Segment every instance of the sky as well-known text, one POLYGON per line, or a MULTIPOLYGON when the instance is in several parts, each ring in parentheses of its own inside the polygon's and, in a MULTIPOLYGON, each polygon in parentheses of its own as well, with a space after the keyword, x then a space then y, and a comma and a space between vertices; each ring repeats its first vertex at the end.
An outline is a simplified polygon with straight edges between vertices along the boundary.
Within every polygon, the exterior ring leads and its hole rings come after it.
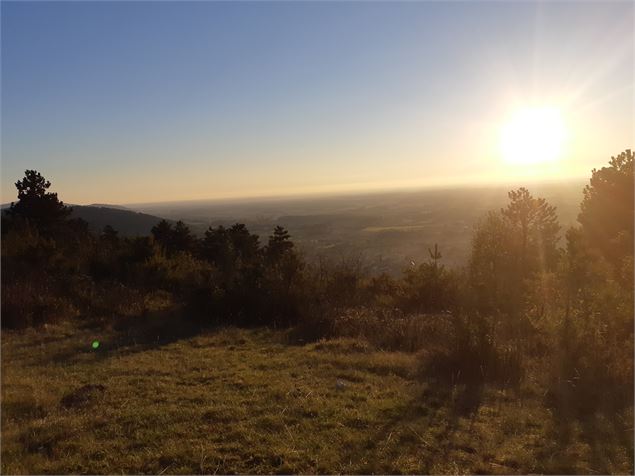
POLYGON ((52 189, 67 203, 124 203, 337 192, 495 182, 517 179, 557 179, 584 176, 633 144, 634 3, 629 2, 119 2, 1 2, 1 196, 3 203, 17 199, 14 184, 28 168, 38 170, 53 183, 52 189), (521 164, 503 160, 500 133, 520 109, 547 107, 558 110, 566 129, 557 160, 547 163, 521 164))

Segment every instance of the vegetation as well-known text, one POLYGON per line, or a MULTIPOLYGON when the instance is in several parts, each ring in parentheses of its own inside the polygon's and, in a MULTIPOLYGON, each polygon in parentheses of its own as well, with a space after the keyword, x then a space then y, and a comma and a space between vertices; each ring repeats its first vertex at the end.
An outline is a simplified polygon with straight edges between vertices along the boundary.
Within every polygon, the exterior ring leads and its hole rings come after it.
POLYGON ((631 433, 624 431, 632 422, 632 414, 590 415, 584 419, 554 418, 552 411, 545 406, 541 381, 526 380, 517 394, 506 387, 487 386, 476 398, 461 385, 438 387, 420 376, 417 353, 378 351, 363 339, 337 338, 300 346, 288 345, 281 330, 221 328, 186 337, 148 335, 144 343, 113 330, 93 330, 60 323, 47 329, 5 333, 3 349, 3 409, 2 473, 94 473, 211 474, 370 473, 495 474, 526 473, 628 473, 632 471, 631 433), (88 384, 105 386, 104 392, 92 390, 90 400, 75 398, 75 405, 62 406, 62 399, 88 384), (89 343, 100 338, 101 346, 94 351, 89 343))
POLYGON ((554 206, 523 188, 509 192, 509 205, 486 215, 475 229, 470 260, 465 269, 448 269, 441 263, 443 246, 429 250, 429 261, 407 268, 400 278, 369 273, 361 260, 307 262, 296 248, 288 231, 278 225, 264 243, 243 224, 210 227, 200 239, 182 222, 159 221, 147 237, 123 237, 109 225, 96 235, 49 191, 50 183, 33 170, 16 184, 19 200, 2 216, 2 326, 5 330, 3 353, 2 472, 521 472, 633 472, 633 154, 627 150, 593 173, 580 208, 579 224, 562 234, 554 206), (105 344, 89 351, 93 335, 105 344), (187 450, 173 442, 187 439, 187 450), (125 451, 127 458, 112 457, 125 451))

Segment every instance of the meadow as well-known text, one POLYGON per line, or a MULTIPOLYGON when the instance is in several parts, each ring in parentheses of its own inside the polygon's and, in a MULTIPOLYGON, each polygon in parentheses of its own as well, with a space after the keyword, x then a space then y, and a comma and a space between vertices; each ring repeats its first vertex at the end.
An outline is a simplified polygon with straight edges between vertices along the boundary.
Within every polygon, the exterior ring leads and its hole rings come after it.
POLYGON ((420 376, 425 353, 380 350, 361 338, 336 338, 303 345, 291 343, 287 332, 262 329, 219 328, 190 336, 157 335, 137 343, 123 332, 99 330, 67 323, 16 333, 4 331, 2 346, 2 474, 135 473, 174 474, 408 473, 453 474, 524 474, 528 473, 583 474, 630 474, 633 467, 632 409, 615 416, 614 422, 601 415, 569 419, 544 406, 542 374, 532 372, 518 389, 486 385, 477 391, 460 384, 442 388, 420 376), (64 396, 86 385, 102 385, 105 389, 86 394, 86 398, 64 405, 64 396), (94 339, 100 339, 99 349, 90 347, 94 339))

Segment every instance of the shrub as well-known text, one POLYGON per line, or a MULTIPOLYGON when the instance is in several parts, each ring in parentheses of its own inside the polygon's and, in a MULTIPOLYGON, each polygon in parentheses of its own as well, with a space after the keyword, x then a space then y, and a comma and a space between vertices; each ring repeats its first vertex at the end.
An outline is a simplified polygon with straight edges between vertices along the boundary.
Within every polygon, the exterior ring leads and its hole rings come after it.
POLYGON ((422 370, 425 376, 432 378, 440 382, 455 384, 460 383, 471 384, 494 383, 504 385, 516 385, 520 383, 524 374, 523 359, 519 346, 511 340, 503 338, 497 334, 498 321, 492 317, 475 314, 471 315, 464 315, 458 314, 451 317, 451 329, 447 337, 447 346, 439 349, 431 356, 424 356, 422 363, 422 370))
POLYGON ((42 324, 76 316, 77 311, 70 301, 51 293, 46 287, 38 286, 28 282, 2 283, 2 328, 20 329, 32 326, 37 326, 42 324))
POLYGON ((297 326, 293 334, 294 339, 308 342, 334 336, 336 318, 345 311, 365 304, 368 298, 365 282, 366 276, 360 259, 347 259, 334 263, 330 263, 320 260, 317 265, 307 267, 302 276, 300 289, 298 291, 298 308, 297 326))
POLYGON ((632 302, 627 293, 621 292, 618 284, 605 281, 589 300, 587 296, 584 308, 574 308, 569 316, 561 321, 554 343, 554 356, 553 363, 548 370, 549 379, 547 400, 550 405, 555 406, 568 414, 586 415, 599 410, 611 413, 632 404, 633 400, 633 331, 632 302))
POLYGON ((214 267, 205 261, 200 260, 185 252, 176 253, 172 255, 168 256, 161 252, 157 252, 150 256, 140 267, 141 281, 145 286, 156 287, 179 293, 186 293, 194 289, 209 286, 214 279, 215 271, 214 267))
POLYGON ((448 333, 450 314, 423 314, 407 315, 398 310, 363 308, 356 308, 345 311, 334 320, 334 334, 340 337, 360 338, 365 340, 376 348, 383 350, 394 351, 415 352, 424 349, 430 350, 443 345, 448 333))
POLYGON ((406 312, 417 313, 431 313, 445 311, 455 308, 458 301, 458 277, 455 273, 433 263, 424 263, 415 268, 405 270, 398 292, 398 306, 406 312))

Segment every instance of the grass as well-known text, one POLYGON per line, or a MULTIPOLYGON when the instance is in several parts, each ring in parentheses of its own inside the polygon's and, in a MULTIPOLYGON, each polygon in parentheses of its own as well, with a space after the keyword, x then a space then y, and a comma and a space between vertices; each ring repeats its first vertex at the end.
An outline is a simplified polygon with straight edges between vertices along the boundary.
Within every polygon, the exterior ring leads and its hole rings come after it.
POLYGON ((420 360, 417 354, 379 351, 360 339, 337 339, 300 346, 288 344, 285 333, 263 329, 219 329, 189 336, 158 335, 141 341, 112 329, 99 332, 67 322, 41 329, 2 333, 2 473, 160 473, 457 473, 633 473, 632 412, 609 419, 596 415, 584 421, 559 419, 544 405, 539 386, 530 379, 517 391, 491 387, 468 389, 457 386, 440 390, 419 377, 420 360), (88 384, 106 387, 88 405, 66 408, 59 403, 67 393, 88 384), (101 344, 95 351, 90 344, 97 338, 101 344))

